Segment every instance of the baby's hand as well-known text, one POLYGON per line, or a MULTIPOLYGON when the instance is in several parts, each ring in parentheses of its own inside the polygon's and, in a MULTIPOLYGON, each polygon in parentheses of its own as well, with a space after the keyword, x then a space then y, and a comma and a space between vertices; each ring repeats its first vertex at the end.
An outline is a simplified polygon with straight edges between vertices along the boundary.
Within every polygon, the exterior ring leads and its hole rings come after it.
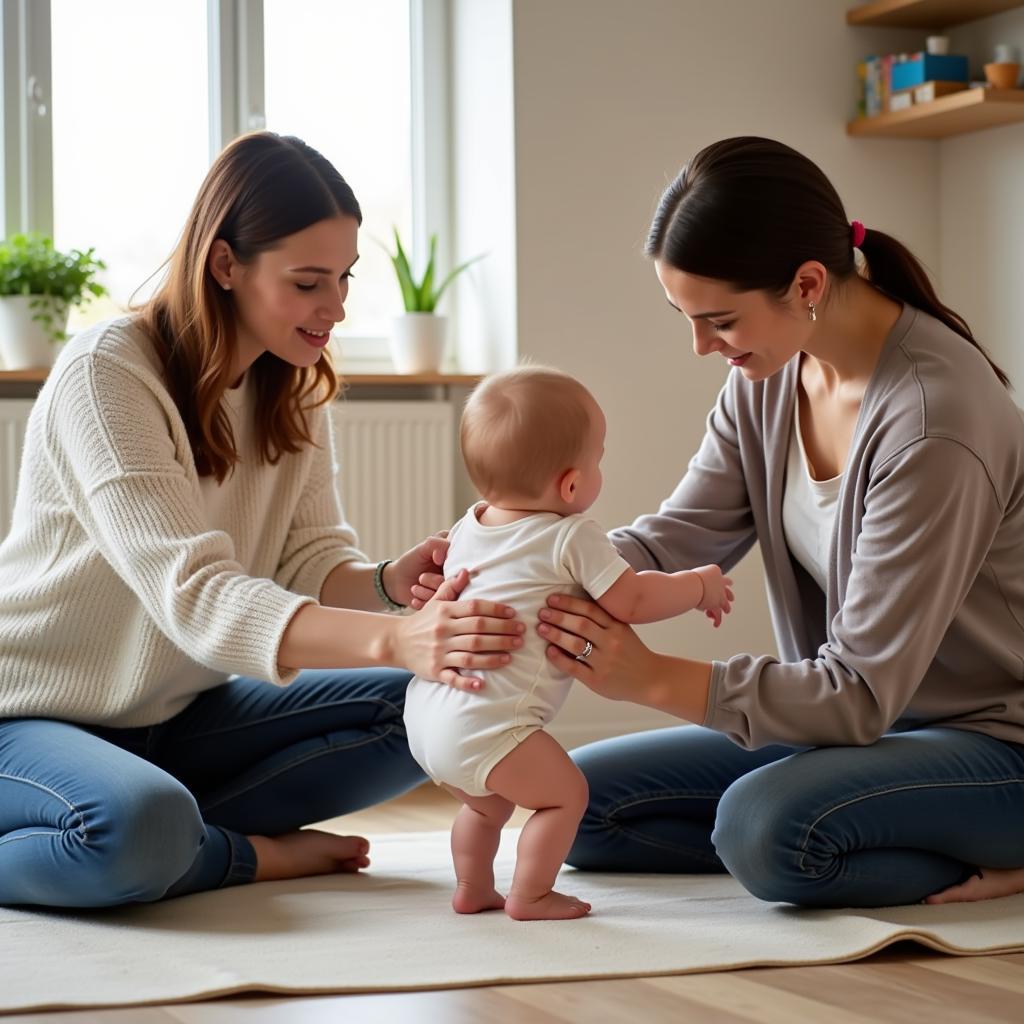
POLYGON ((734 595, 732 589, 732 580, 724 575, 718 565, 707 565, 694 570, 700 577, 704 586, 703 598, 697 607, 704 612, 713 622, 716 629, 720 626, 723 616, 731 611, 734 595))

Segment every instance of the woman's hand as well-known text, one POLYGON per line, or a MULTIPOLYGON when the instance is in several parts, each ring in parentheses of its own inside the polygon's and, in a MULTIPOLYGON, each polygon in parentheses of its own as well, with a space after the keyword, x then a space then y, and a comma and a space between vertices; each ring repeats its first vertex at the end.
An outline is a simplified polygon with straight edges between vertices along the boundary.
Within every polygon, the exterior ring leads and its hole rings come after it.
POLYGON ((483 680, 471 674, 473 670, 500 668, 510 661, 509 652, 521 647, 525 625, 514 618, 515 612, 511 607, 484 600, 456 600, 471 578, 466 570, 441 585, 421 610, 398 619, 396 624, 395 661, 423 678, 435 680, 463 690, 480 690, 483 680))
POLYGON ((560 670, 573 676, 599 694, 610 699, 648 703, 640 687, 656 678, 659 656, 646 647, 631 627, 615 619, 592 601, 560 595, 551 595, 539 614, 541 621, 537 631, 548 641, 547 656, 560 670))
POLYGON ((443 577, 437 574, 444 564, 448 549, 447 531, 440 531, 426 539, 385 567, 382 580, 386 593, 396 602, 420 610, 443 582, 443 577), (423 575, 438 581, 431 587, 427 596, 421 599, 416 594, 416 584, 423 575))

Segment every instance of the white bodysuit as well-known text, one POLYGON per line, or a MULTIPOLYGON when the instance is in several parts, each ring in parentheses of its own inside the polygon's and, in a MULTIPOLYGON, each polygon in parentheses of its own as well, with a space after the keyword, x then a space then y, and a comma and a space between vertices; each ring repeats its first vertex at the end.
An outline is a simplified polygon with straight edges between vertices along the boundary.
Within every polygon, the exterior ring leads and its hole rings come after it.
POLYGON ((628 567, 598 523, 579 514, 564 517, 544 511, 505 525, 485 526, 476 519, 486 503, 478 503, 452 528, 444 573, 449 578, 465 567, 474 574, 459 599, 476 598, 511 605, 526 627, 523 646, 512 653, 511 662, 502 669, 476 673, 485 681, 481 692, 467 692, 416 677, 409 684, 405 708, 405 721, 411 754, 436 783, 448 783, 475 797, 489 794, 485 781, 492 768, 520 743, 552 719, 566 699, 573 677, 558 671, 546 657, 547 641, 536 632, 537 614, 553 592, 600 598, 628 567))

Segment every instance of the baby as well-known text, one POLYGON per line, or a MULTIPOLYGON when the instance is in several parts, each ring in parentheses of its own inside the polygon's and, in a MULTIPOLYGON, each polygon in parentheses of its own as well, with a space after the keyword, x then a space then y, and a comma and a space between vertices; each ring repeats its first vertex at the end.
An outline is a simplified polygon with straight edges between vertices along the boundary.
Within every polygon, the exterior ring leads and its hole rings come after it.
MULTIPOLYGON (((461 448, 469 475, 484 500, 473 506, 450 531, 445 576, 468 568, 472 578, 460 598, 480 598, 512 605, 525 623, 535 622, 550 593, 588 595, 616 619, 632 623, 650 622, 701 608, 718 624, 732 606, 731 582, 716 565, 678 573, 635 572, 617 552, 598 523, 583 515, 600 494, 606 425, 601 408, 583 385, 565 373, 539 366, 526 366, 487 378, 470 396, 461 421, 461 448)), ((516 920, 579 918, 589 912, 591 905, 552 889, 588 801, 587 781, 565 751, 544 729, 564 703, 573 679, 555 669, 545 654, 546 640, 527 628, 523 646, 503 669, 486 672, 484 689, 473 693, 414 677, 408 689, 404 715, 411 752, 425 771, 463 803, 453 826, 451 842, 457 884, 452 907, 461 914, 502 908, 516 920), (513 881, 506 899, 495 890, 493 866, 502 828, 517 805, 535 811, 522 829, 513 881)))

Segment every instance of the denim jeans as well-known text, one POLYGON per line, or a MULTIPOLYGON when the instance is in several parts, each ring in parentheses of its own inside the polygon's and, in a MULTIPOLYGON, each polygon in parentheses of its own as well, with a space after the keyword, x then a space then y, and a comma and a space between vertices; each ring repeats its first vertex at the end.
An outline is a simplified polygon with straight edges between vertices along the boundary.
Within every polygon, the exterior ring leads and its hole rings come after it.
POLYGON ((1024 867, 1024 747, 961 729, 931 728, 888 734, 870 746, 805 748, 770 746, 750 752, 720 734, 694 725, 624 736, 588 745, 571 753, 589 782, 592 797, 567 862, 579 868, 606 871, 699 873, 728 871, 752 894, 762 899, 815 907, 873 907, 914 903, 975 873, 978 867, 1024 867))
POLYGON ((256 856, 246 834, 275 835, 380 802, 420 784, 424 777, 408 750, 402 717, 409 674, 393 670, 306 671, 287 688, 241 677, 204 692, 174 718, 149 728, 113 729, 38 718, 0 719, 0 904, 96 907, 162 899, 253 880, 256 856))

